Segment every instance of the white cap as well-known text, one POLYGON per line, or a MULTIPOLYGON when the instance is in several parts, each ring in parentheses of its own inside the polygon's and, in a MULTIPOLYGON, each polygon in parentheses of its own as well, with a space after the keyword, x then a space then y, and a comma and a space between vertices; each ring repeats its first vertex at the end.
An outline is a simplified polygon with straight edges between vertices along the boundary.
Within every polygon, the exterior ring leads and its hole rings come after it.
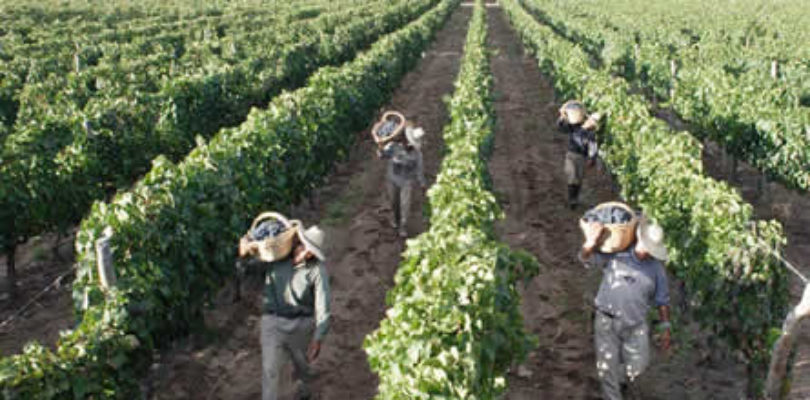
POLYGON ((323 248, 325 240, 325 235, 323 231, 315 225, 302 232, 300 229, 297 234, 307 250, 313 253, 319 260, 324 261, 325 257, 323 252, 323 248))
POLYGON ((423 138, 425 134, 424 130, 420 127, 416 128, 406 127, 405 132, 408 142, 416 148, 420 150, 423 143, 423 138))
POLYGON ((646 218, 642 218, 638 225, 636 232, 637 240, 636 249, 647 252, 655 258, 665 262, 668 260, 668 252, 664 244, 664 234, 663 230, 659 225, 648 222, 646 218))

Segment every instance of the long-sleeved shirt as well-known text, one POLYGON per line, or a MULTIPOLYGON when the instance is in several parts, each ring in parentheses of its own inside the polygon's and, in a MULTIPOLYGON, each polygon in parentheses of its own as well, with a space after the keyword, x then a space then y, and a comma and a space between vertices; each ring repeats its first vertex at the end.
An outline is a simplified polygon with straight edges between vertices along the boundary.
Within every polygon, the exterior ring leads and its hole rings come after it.
POLYGON ((668 280, 663 265, 659 260, 652 258, 641 260, 636 257, 634 247, 626 251, 610 254, 595 252, 589 260, 583 260, 587 267, 594 266, 603 268, 603 278, 595 300, 595 305, 597 309, 604 313, 620 320, 627 326, 633 326, 645 321, 647 313, 651 305, 662 306, 669 305, 669 297, 668 280))
POLYGON ((314 316, 316 327, 314 335, 314 340, 321 340, 328 333, 330 318, 330 288, 329 279, 326 270, 321 261, 314 259, 298 265, 293 265, 292 257, 287 257, 286 259, 267 264, 265 275, 265 292, 263 308, 265 313, 275 314, 282 317, 291 318, 307 316, 314 316))
POLYGON ((417 180, 423 186, 425 182, 423 162, 423 157, 421 151, 415 148, 407 150, 404 145, 398 142, 394 142, 386 146, 386 150, 382 154, 383 158, 389 159, 388 168, 388 179, 400 186, 409 181, 417 180))
POLYGON ((562 119, 558 120, 558 126, 562 132, 568 134, 569 138, 568 145, 568 151, 578 154, 580 154, 591 160, 595 159, 598 153, 598 145, 595 134, 593 131, 585 129, 581 125, 571 125, 562 119))

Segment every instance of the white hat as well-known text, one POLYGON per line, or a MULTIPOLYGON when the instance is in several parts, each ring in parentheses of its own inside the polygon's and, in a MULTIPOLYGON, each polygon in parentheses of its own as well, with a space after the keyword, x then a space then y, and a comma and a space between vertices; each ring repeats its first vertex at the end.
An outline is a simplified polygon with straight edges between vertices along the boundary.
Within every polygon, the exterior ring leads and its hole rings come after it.
POLYGON ((637 239, 636 249, 648 252, 652 256, 657 259, 666 262, 668 259, 668 252, 664 244, 664 234, 663 230, 659 225, 648 222, 646 218, 642 218, 638 225, 636 232, 637 239))
POLYGON ((299 238, 307 250, 313 253, 319 260, 324 261, 325 257, 323 251, 325 235, 323 231, 316 226, 312 226, 303 232, 299 229, 298 234, 299 238))
POLYGON ((422 142, 423 138, 425 134, 424 130, 420 127, 416 128, 406 127, 405 132, 408 142, 416 148, 421 150, 422 142))

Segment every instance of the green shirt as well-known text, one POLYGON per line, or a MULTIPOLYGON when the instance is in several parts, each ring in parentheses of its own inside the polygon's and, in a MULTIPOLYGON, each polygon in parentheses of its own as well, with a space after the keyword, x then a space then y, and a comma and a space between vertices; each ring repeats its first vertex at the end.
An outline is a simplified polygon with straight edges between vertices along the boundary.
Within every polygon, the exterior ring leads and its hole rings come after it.
POLYGON ((316 327, 314 340, 322 340, 329 328, 330 310, 330 293, 329 278, 321 261, 314 259, 298 265, 293 265, 292 256, 282 260, 267 264, 265 279, 264 312, 290 318, 308 316, 314 316, 316 327))

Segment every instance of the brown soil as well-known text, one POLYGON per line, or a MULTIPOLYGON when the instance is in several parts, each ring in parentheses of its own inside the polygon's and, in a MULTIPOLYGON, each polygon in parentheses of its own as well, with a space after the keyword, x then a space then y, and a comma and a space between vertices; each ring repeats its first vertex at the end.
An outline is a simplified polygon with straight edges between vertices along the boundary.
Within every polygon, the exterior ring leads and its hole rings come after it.
MULTIPOLYGON (((763 180, 761 173, 746 163, 738 161, 736 171, 732 173, 733 167, 732 159, 719 146, 707 141, 704 145, 704 165, 708 174, 716 179, 725 181, 740 191, 744 199, 753 205, 757 218, 766 219, 776 219, 782 223, 788 242, 785 251, 786 258, 803 273, 805 277, 810 277, 810 213, 810 197, 805 193, 786 189, 783 185, 763 180)), ((810 333, 808 333, 808 322, 804 321, 796 344, 797 354, 793 375, 793 381, 789 398, 796 399, 810 399, 810 333)), ((802 281, 790 272, 792 304, 797 304, 803 289, 802 281)))
POLYGON ((14 298, 8 295, 9 284, 6 280, 6 271, 5 258, 0 264, 2 287, 0 291, 0 351, 0 357, 20 353, 26 343, 35 340, 48 347, 53 347, 61 331, 72 327, 74 323, 71 289, 73 258, 73 236, 62 238, 57 243, 56 236, 50 234, 32 239, 17 248, 17 273, 16 292, 14 298), (58 258, 55 253, 54 248, 58 249, 58 258))
MULTIPOLYGON (((319 359, 313 365, 320 375, 312 389, 318 399, 370 399, 376 394, 377 378, 370 370, 362 346, 365 336, 377 327, 385 312, 385 294, 391 285, 405 245, 389 225, 391 214, 385 191, 384 163, 375 158, 368 131, 358 133, 357 142, 348 161, 338 166, 335 172, 309 202, 295 207, 290 214, 309 223, 316 223, 326 231, 329 239, 327 267, 331 276, 332 294, 332 326, 319 359)), ((261 393, 259 329, 260 278, 254 276, 252 284, 243 285, 243 300, 237 304, 231 301, 229 290, 223 292, 216 308, 207 313, 208 337, 195 337, 158 360, 145 383, 149 399, 236 399, 259 398, 261 393)), ((397 109, 423 127, 429 136, 424 147, 425 169, 428 180, 432 181, 439 167, 442 146, 441 131, 448 119, 442 98, 452 93, 471 13, 469 7, 461 7, 452 16, 415 69, 407 75, 386 109, 397 109)), ((426 228, 421 212, 425 198, 420 194, 415 196, 409 230, 413 237, 426 228)))
MULTIPOLYGON (((490 44, 495 50, 492 67, 495 78, 495 104, 497 117, 495 149, 489 166, 495 190, 508 216, 498 227, 502 238, 513 247, 530 251, 543 265, 540 275, 524 288, 522 309, 527 330, 537 336, 540 344, 524 364, 513 368, 509 377, 507 399, 592 399, 601 398, 594 365, 590 305, 600 279, 599 271, 586 271, 575 258, 583 239, 576 222, 585 207, 573 212, 565 206, 567 191, 562 166, 567 137, 556 132, 555 123, 558 104, 548 80, 542 76, 534 59, 524 53, 521 45, 500 9, 492 8, 489 12, 490 44)), ((712 352, 699 342, 687 350, 676 342, 674 354, 668 358, 656 352, 653 365, 638 383, 645 399, 708 398, 728 399, 739 398, 744 388, 744 368, 725 357, 708 364, 701 355, 712 352)), ((617 198, 613 193, 610 176, 600 169, 592 169, 587 172, 581 200, 586 207, 617 198)), ((696 330, 693 324, 687 324, 689 330, 696 330)))
MULTIPOLYGON (((593 356, 589 305, 600 278, 598 271, 585 271, 575 257, 582 240, 575 221, 583 209, 571 211, 565 207, 566 187, 561 165, 567 139, 553 129, 558 101, 548 80, 540 74, 534 59, 527 55, 497 6, 488 5, 497 118, 495 148, 490 165, 495 190, 508 216, 498 227, 502 238, 513 247, 529 250, 543 265, 541 274, 522 290, 525 326, 540 342, 523 365, 515 366, 509 376, 507 399, 599 399, 593 356)), ((391 213, 384 190, 384 166, 375 157, 366 131, 357 133, 358 145, 310 201, 295 207, 289 214, 323 227, 330 237, 328 266, 333 290, 333 324, 315 368, 321 373, 314 387, 317 399, 372 399, 378 382, 369 368, 361 345, 366 335, 377 327, 385 311, 385 294, 390 287, 404 245, 387 224, 391 213)), ((157 358, 143 386, 150 399, 254 399, 261 395, 259 331, 261 278, 253 274, 243 285, 243 300, 232 301, 233 285, 229 283, 206 314, 207 332, 191 337, 157 358)), ((722 348, 707 341, 708 336, 675 309, 675 315, 693 340, 686 346, 682 338, 675 338, 675 351, 669 358, 659 353, 639 384, 645 399, 741 399, 745 384, 744 367, 722 348)), ((463 6, 453 15, 415 70, 408 75, 388 106, 415 118, 430 136, 425 148, 426 173, 431 181, 438 169, 442 145, 441 130, 448 119, 442 97, 452 93, 471 9, 463 6)), ((741 162, 733 184, 740 189, 745 199, 755 205, 758 218, 777 218, 784 223, 789 242, 786 253, 810 277, 810 217, 808 197, 771 183, 759 192, 759 173, 741 162)), ((24 344, 33 338, 52 346, 60 330, 69 328, 73 321, 69 274, 61 285, 47 292, 13 323, 0 330, 0 355, 18 353, 24 344)), ((0 321, 4 320, 72 266, 72 239, 61 240, 62 261, 52 259, 52 236, 26 244, 18 250, 18 298, 0 300, 0 321)), ((609 174, 599 168, 588 171, 581 199, 586 207, 615 198, 609 174)), ((810 398, 810 336, 804 335, 799 341, 792 398, 810 398)), ((707 173, 718 179, 728 179, 726 159, 717 147, 709 143, 704 154, 707 173)), ((420 212, 425 199, 416 195, 409 230, 412 237, 427 228, 420 212)), ((798 282, 792 287, 794 296, 800 294, 798 282)))

